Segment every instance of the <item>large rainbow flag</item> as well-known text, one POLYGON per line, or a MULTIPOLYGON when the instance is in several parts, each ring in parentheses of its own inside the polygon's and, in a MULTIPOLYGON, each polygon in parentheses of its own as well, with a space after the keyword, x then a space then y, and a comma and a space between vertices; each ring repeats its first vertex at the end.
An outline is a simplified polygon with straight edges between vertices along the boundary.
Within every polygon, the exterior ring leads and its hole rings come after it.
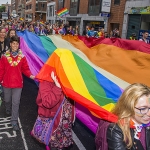
POLYGON ((150 86, 149 73, 150 75, 150 64, 149 66, 150 58, 150 45, 143 42, 137 41, 132 41, 120 39, 105 39, 101 38, 101 39, 88 38, 80 36, 72 36, 68 35, 64 36, 57 35, 45 36, 39 36, 39 37, 32 33, 25 31, 23 32, 19 32, 18 34, 21 38, 21 44, 20 46, 24 54, 27 58, 28 63, 33 74, 39 79, 51 81, 50 75, 51 71, 54 71, 58 78, 61 84, 63 90, 66 95, 76 101, 76 116, 89 128, 95 133, 98 123, 100 118, 113 122, 117 122, 117 117, 111 113, 111 111, 115 105, 122 92, 129 84, 137 82, 144 83, 150 86))

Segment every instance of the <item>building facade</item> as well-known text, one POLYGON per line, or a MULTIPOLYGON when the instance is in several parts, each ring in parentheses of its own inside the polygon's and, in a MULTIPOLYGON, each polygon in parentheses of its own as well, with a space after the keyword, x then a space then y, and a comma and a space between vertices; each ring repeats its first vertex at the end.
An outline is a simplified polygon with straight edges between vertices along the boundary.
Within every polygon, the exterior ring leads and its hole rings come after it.
POLYGON ((26 0, 25 5, 25 20, 31 21, 35 21, 35 12, 36 0, 26 0))
POLYGON ((127 39, 132 35, 130 34, 135 33, 137 35, 137 39, 138 37, 139 39, 142 34, 143 30, 148 30, 150 35, 150 1, 148 0, 127 0, 126 2, 124 14, 123 26, 122 35, 123 38, 127 38, 127 39))
POLYGON ((109 33, 115 29, 116 27, 119 31, 121 37, 123 22, 124 17, 124 13, 126 2, 126 0, 112 0, 111 4, 110 17, 108 21, 108 31, 109 33))
POLYGON ((11 14, 17 14, 17 13, 18 8, 17 10, 18 6, 17 8, 18 4, 18 0, 11 0, 11 14))
POLYGON ((47 4, 47 0, 11 0, 12 15, 13 14, 17 14, 19 18, 20 17, 23 18, 28 21, 38 21, 36 20, 42 21, 46 21, 46 14, 47 4))
POLYGON ((41 20, 45 22, 46 20, 47 5, 47 0, 36 0, 35 14, 35 20, 41 20))
MULTIPOLYGON (((80 34, 82 34, 82 32, 85 28, 87 25, 95 27, 96 30, 100 27, 106 28, 104 29, 107 30, 107 18, 105 14, 105 18, 102 14, 103 14, 102 9, 102 5, 104 1, 104 0, 52 0, 48 0, 47 9, 47 21, 52 22, 50 23, 55 23, 59 21, 69 21, 69 24, 72 26, 80 25, 80 34), (69 14, 61 18, 57 16, 57 12, 63 8, 67 8, 69 10, 69 14)), ((108 7, 110 8, 111 0, 105 0, 106 1, 108 1, 107 6, 108 7)))
POLYGON ((43 20, 41 21, 46 21, 46 14, 47 4, 47 0, 26 0, 25 7, 25 20, 31 21, 35 21, 39 20, 39 21, 43 20))
POLYGON ((18 6, 17 13, 21 18, 25 18, 25 0, 18 0, 18 6))

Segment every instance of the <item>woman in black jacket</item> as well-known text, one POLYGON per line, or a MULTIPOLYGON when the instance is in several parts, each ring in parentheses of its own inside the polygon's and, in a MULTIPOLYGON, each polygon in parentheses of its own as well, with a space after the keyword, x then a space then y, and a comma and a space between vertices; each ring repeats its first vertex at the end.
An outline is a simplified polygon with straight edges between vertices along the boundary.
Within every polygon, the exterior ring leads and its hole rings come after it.
POLYGON ((115 125, 115 123, 111 123, 108 128, 107 131, 107 135, 108 149, 111 150, 129 150, 127 149, 134 150, 150 150, 150 99, 150 88, 143 84, 141 84, 135 83, 126 88, 113 110, 113 113, 118 116, 118 121, 115 125))
POLYGON ((0 28, 0 57, 1 59, 1 55, 5 53, 9 48, 10 46, 10 42, 9 41, 6 37, 6 29, 4 28, 0 28))

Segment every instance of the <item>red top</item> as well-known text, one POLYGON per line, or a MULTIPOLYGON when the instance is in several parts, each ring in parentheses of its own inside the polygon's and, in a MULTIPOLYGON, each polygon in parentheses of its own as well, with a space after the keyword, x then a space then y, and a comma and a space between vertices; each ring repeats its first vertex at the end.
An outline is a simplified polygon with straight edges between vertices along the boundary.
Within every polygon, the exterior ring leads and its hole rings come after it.
POLYGON ((57 28, 53 29, 55 30, 55 34, 58 34, 59 29, 55 29, 57 28))
MULTIPOLYGON (((64 96, 64 94, 61 88, 57 87, 54 82, 44 81, 42 82, 40 82, 39 86, 39 90, 38 95, 36 101, 36 102, 38 106, 38 115, 46 117, 52 117, 52 119, 55 115, 57 111, 63 100, 64 96)), ((53 131, 58 127, 60 120, 62 109, 62 107, 60 111, 58 114, 54 123, 53 131)), ((74 118, 74 112, 73 110, 72 113, 72 121, 74 118)), ((74 110, 74 106, 73 109, 74 110)))
MULTIPOLYGON (((28 77, 30 77, 31 73, 32 72, 30 70, 26 59, 23 55, 22 58, 20 61, 17 66, 11 66, 11 65, 8 61, 6 56, 4 54, 0 60, 0 81, 4 87, 9 88, 22 88, 23 86, 23 80, 22 73, 28 77)), ((12 59, 12 61, 17 61, 18 56, 14 57, 11 54, 10 56, 12 59)))

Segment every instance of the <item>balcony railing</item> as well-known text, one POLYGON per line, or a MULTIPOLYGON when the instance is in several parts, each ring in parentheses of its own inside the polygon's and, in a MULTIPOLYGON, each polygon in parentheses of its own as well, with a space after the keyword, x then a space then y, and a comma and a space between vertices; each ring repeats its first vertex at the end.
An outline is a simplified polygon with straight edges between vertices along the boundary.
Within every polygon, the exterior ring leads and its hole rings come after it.
POLYGON ((40 12, 38 13, 42 12, 40 13, 45 13, 47 12, 43 10, 43 11, 36 9, 35 12, 40 12))
POLYGON ((29 12, 33 10, 31 9, 27 9, 29 10, 25 10, 25 12, 29 12))

